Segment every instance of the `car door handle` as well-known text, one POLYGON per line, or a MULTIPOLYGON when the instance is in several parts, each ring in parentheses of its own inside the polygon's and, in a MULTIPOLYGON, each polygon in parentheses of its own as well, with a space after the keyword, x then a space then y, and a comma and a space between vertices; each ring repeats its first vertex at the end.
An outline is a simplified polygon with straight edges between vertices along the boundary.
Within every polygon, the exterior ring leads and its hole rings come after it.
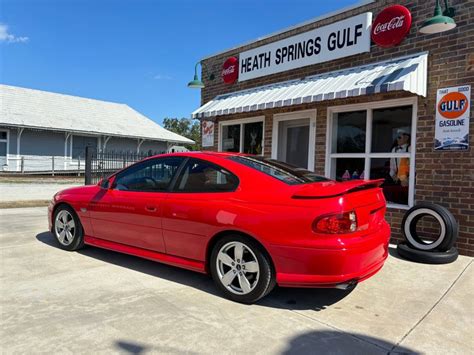
POLYGON ((145 209, 149 212, 156 212, 157 210, 157 208, 153 206, 146 206, 145 209))

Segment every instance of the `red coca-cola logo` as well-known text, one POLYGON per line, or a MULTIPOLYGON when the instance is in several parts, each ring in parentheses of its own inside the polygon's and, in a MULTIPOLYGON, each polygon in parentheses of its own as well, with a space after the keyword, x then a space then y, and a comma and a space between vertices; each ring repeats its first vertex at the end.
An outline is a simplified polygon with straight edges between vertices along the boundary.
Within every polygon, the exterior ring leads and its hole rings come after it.
POLYGON ((396 46, 403 40, 410 30, 412 19, 410 11, 406 7, 399 5, 394 5, 384 9, 383 11, 378 14, 372 26, 371 39, 378 45, 385 48, 396 46))
POLYGON ((238 78, 238 59, 235 57, 230 57, 224 62, 221 75, 224 82, 224 83, 229 84, 233 84, 238 78))

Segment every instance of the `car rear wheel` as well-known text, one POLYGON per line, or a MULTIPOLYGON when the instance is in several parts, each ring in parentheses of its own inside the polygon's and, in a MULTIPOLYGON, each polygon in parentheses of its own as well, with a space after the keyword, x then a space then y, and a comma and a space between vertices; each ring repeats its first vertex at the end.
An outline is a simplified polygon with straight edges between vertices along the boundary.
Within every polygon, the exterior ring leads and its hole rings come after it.
POLYGON ((73 251, 82 248, 84 244, 83 239, 83 231, 82 226, 74 210, 70 207, 66 205, 61 205, 56 209, 54 216, 53 232, 61 248, 66 250, 73 251))
POLYGON ((275 275, 270 261, 267 255, 262 251, 260 246, 250 239, 237 235, 232 236, 227 236, 218 241, 212 250, 210 267, 212 276, 217 286, 224 294, 228 298, 235 301, 243 303, 253 303, 263 297, 271 291, 275 285, 275 275))

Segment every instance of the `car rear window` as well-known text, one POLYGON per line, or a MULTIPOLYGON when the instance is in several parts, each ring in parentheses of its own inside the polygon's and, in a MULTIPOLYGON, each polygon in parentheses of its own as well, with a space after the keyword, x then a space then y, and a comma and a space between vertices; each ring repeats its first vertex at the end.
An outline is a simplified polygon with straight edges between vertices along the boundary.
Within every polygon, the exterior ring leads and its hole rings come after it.
POLYGON ((294 166, 290 164, 276 160, 255 156, 231 156, 229 159, 259 171, 290 185, 294 185, 301 184, 327 181, 330 180, 306 169, 294 166))

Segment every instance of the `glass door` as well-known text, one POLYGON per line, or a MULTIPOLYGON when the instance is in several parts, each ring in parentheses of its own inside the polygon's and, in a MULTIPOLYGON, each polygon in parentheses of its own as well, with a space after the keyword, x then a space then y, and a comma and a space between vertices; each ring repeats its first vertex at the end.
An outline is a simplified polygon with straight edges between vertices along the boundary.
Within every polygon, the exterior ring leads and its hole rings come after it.
POLYGON ((303 119, 283 121, 279 122, 279 139, 277 159, 302 168, 308 169, 309 142, 310 132, 310 120, 309 119, 303 119))

